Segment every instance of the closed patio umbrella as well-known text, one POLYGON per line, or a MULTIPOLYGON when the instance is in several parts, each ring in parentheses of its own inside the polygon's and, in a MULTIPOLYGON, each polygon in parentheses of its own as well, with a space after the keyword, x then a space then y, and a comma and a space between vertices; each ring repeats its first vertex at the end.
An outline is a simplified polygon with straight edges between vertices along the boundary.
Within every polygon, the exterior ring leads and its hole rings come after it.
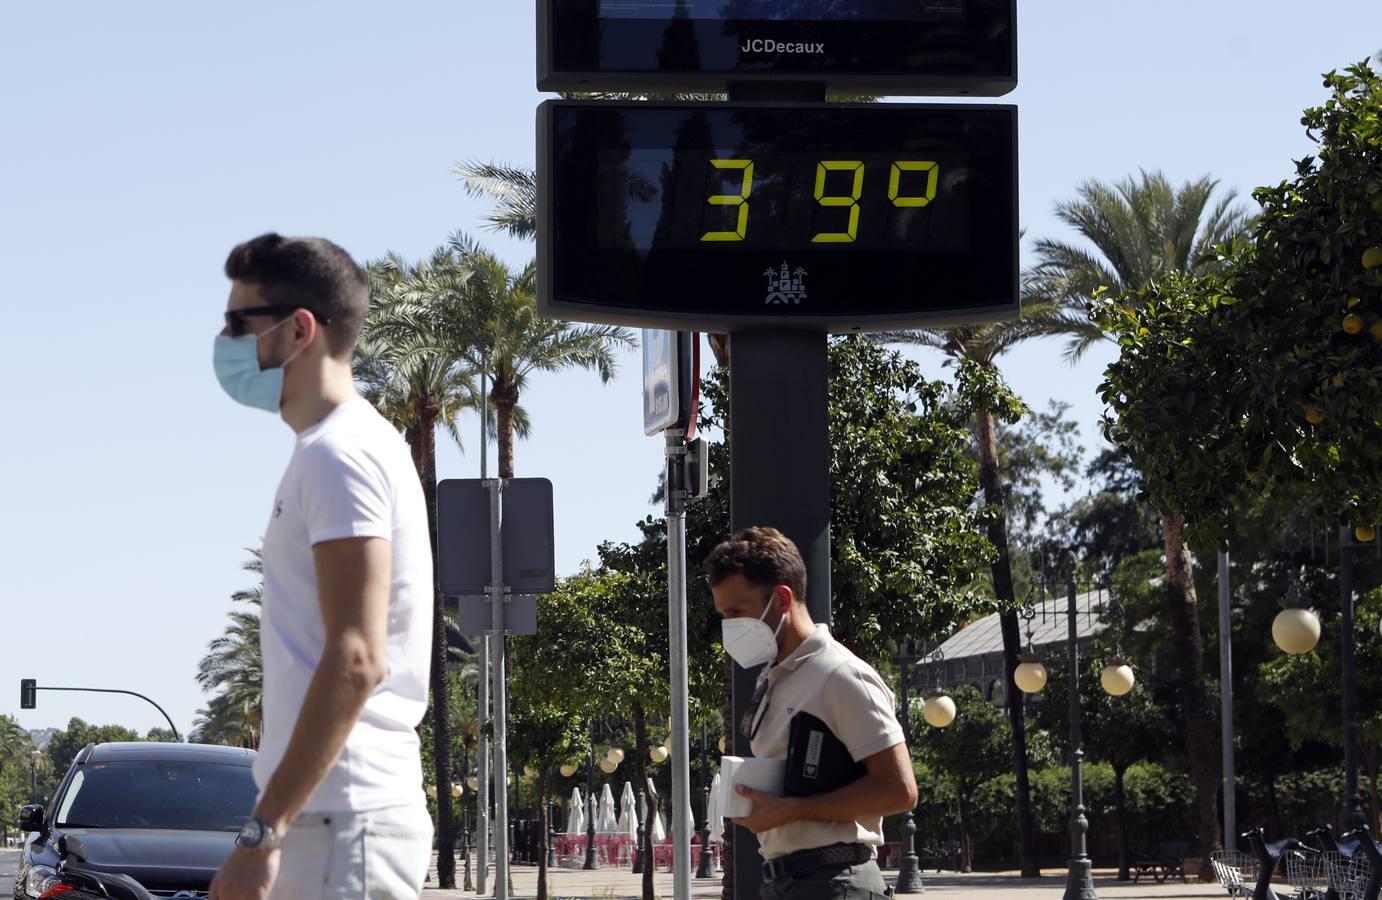
POLYGON ((638 809, 632 784, 626 781, 621 797, 620 806, 620 815, 617 832, 636 838, 639 824, 638 809))
POLYGON ((721 789, 720 775, 716 774, 712 780, 709 799, 708 811, 709 836, 711 841, 719 841, 723 839, 724 829, 724 823, 720 793, 721 789))
POLYGON ((602 790, 597 819, 597 832, 604 834, 611 834, 616 832, 618 827, 613 796, 610 786, 606 783, 602 790))
POLYGON ((584 799, 578 787, 573 788, 568 811, 568 822, 566 832, 567 836, 584 836, 586 828, 585 817, 586 819, 584 799))

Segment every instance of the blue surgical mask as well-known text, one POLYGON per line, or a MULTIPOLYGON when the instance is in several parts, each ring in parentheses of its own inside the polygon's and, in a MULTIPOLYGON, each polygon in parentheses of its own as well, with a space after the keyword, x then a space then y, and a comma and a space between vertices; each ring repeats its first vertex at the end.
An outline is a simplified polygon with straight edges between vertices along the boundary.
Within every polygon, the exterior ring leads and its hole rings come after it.
POLYGON ((292 320, 287 318, 258 335, 251 334, 235 337, 222 334, 216 336, 213 353, 213 367, 220 385, 231 398, 240 404, 272 413, 278 413, 281 406, 285 367, 297 354, 275 367, 266 369, 261 368, 258 355, 258 339, 292 320))

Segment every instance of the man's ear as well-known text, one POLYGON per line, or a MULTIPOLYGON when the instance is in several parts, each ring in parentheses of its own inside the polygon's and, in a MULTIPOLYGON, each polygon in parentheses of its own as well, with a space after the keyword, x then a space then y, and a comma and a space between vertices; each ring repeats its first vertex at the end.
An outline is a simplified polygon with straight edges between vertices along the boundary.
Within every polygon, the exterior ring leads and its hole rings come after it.
POLYGON ((780 612, 785 615, 790 612, 791 607, 794 597, 792 589, 784 585, 778 585, 775 589, 773 595, 773 603, 778 606, 780 612))

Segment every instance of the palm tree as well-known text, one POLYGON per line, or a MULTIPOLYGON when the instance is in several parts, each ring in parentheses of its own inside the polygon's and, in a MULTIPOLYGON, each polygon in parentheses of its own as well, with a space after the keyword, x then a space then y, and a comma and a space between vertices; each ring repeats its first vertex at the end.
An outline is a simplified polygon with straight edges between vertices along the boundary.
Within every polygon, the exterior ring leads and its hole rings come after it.
MULTIPOLYGON (((436 429, 444 426, 459 445, 458 419, 463 411, 479 408, 479 396, 473 370, 455 348, 466 343, 465 337, 448 331, 448 321, 441 312, 462 297, 469 277, 450 248, 438 248, 429 259, 412 264, 393 254, 366 267, 372 300, 354 362, 354 372, 365 396, 405 436, 425 495, 432 546, 437 547, 437 514, 436 429)), ((430 676, 435 785, 452 785, 450 699, 447 665, 449 652, 444 601, 434 573, 432 642, 430 676)), ((438 820, 438 885, 444 889, 455 889, 454 848, 456 825, 450 790, 439 788, 437 798, 438 820)))
POLYGON ((532 239, 536 234, 537 179, 535 171, 501 164, 465 161, 454 164, 453 173, 461 178, 468 194, 477 197, 487 197, 494 202, 493 210, 484 219, 491 230, 506 232, 519 239, 532 239))
MULTIPOLYGON (((1207 176, 1175 187, 1160 173, 1143 171, 1138 178, 1129 177, 1110 186, 1093 179, 1080 186, 1077 199, 1056 205, 1056 216, 1093 244, 1093 251, 1051 239, 1036 242, 1038 261, 1027 284, 1026 296, 1038 302, 1057 304, 1071 339, 1067 356, 1074 359, 1106 335, 1093 324, 1086 311, 1091 296, 1100 289, 1118 295, 1134 293, 1156 278, 1171 273, 1203 275, 1221 268, 1214 248, 1244 238, 1251 224, 1251 216, 1239 206, 1232 190, 1218 193, 1219 181, 1207 176)), ((1161 510, 1167 577, 1167 610, 1179 656, 1178 677, 1185 718, 1186 747, 1197 795, 1202 853, 1200 881, 1214 880, 1208 852, 1220 844, 1217 811, 1217 749, 1205 691, 1202 641, 1190 551, 1184 540, 1184 514, 1178 510, 1161 510)))
POLYGON ((617 369, 616 351, 636 346, 632 331, 618 326, 580 325, 539 317, 536 306, 536 265, 532 262, 516 273, 499 259, 460 234, 451 238, 451 248, 463 259, 468 278, 464 300, 449 307, 450 334, 461 337, 455 351, 475 369, 490 376, 489 399, 495 407, 499 457, 499 478, 514 477, 514 437, 527 434, 528 421, 519 414, 518 402, 532 375, 538 372, 554 373, 570 369, 595 370, 604 384, 613 379, 617 369))
MULTIPOLYGON (((1020 866, 1023 877, 1041 877, 1036 856, 1027 762, 1024 697, 1013 679, 1022 647, 1010 554, 1003 485, 998 456, 997 422, 1000 412, 997 396, 969 397, 974 413, 974 424, 980 464, 980 480, 985 503, 998 512, 989 522, 986 534, 998 553, 991 567, 994 591, 1000 606, 1000 625, 1003 642, 1007 705, 1013 740, 1012 746, 1018 819, 1020 866)), ((1026 339, 1063 332, 1058 307, 1049 301, 1029 304, 1019 319, 989 324, 967 325, 944 329, 885 332, 875 337, 882 342, 925 346, 943 352, 956 365, 977 367, 981 375, 997 377, 997 359, 1026 339)))
POLYGON ((224 633, 209 644, 208 652, 199 663, 196 679, 203 690, 214 694, 207 707, 199 712, 194 728, 193 739, 198 742, 257 747, 261 731, 263 666, 260 642, 260 610, 262 603, 262 555, 260 549, 250 549, 251 557, 241 568, 260 577, 259 585, 232 593, 232 600, 249 608, 231 610, 224 633))

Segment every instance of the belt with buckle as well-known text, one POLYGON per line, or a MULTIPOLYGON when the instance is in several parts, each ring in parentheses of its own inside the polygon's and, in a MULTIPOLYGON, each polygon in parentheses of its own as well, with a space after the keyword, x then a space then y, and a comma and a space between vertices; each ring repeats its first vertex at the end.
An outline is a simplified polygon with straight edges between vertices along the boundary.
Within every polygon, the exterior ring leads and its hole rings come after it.
POLYGON ((763 863, 763 879, 767 882, 794 876, 830 865, 861 865, 873 859, 873 850, 870 845, 859 843, 840 843, 821 848, 800 851, 763 863))

